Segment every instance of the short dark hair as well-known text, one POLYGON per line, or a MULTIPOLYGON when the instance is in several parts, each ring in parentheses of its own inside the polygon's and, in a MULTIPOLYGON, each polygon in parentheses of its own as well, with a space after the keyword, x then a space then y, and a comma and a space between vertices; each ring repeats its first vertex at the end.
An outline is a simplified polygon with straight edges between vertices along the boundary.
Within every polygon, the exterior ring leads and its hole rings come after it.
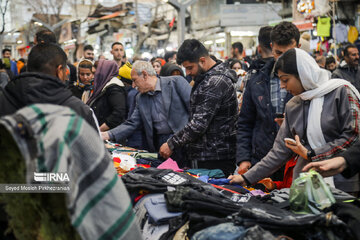
POLYGON ((346 45, 346 46, 343 51, 344 52, 344 56, 348 56, 349 54, 348 49, 351 48, 356 48, 357 50, 357 46, 353 44, 350 44, 346 45))
POLYGON ((34 35, 36 36, 37 44, 44 43, 51 43, 56 44, 57 42, 55 34, 51 31, 47 29, 44 29, 39 31, 34 35))
POLYGON ((328 56, 326 59, 326 64, 325 65, 331 64, 332 63, 336 63, 335 58, 332 56, 328 56))
POLYGON ((263 48, 265 50, 270 50, 271 52, 271 44, 270 46, 271 40, 270 35, 273 28, 274 27, 268 26, 263 26, 265 27, 261 27, 259 31, 258 41, 261 48, 263 48))
POLYGON ((166 52, 165 53, 164 58, 167 63, 171 57, 172 58, 177 52, 175 51, 168 51, 166 52))
POLYGON ((186 39, 180 47, 177 54, 177 62, 180 66, 184 61, 188 61, 192 63, 197 63, 201 57, 209 56, 209 54, 207 50, 203 44, 199 41, 196 39, 186 39))
POLYGON ((90 45, 85 45, 83 49, 84 52, 88 50, 94 51, 94 48, 90 45))
POLYGON ((123 44, 119 42, 115 42, 111 45, 111 49, 114 47, 112 46, 119 45, 123 46, 123 44))
POLYGON ((290 49, 280 56, 275 65, 275 71, 276 73, 280 70, 285 73, 294 75, 299 78, 299 75, 297 67, 296 54, 296 50, 294 49, 290 49))
POLYGON ((7 48, 3 49, 2 52, 3 56, 5 53, 6 52, 10 52, 11 54, 11 50, 7 48))
POLYGON ((238 49, 239 53, 241 54, 243 51, 243 44, 240 42, 236 42, 232 44, 232 48, 234 49, 238 49))
POLYGON ((285 21, 283 21, 277 25, 273 28, 270 35, 271 41, 272 42, 282 46, 286 46, 291 44, 293 39, 294 40, 295 40, 297 45, 299 44, 300 34, 299 30, 298 29, 293 23, 285 21))
POLYGON ((30 72, 39 72, 48 74, 52 75, 56 69, 60 64, 64 69, 66 66, 67 57, 65 53, 60 47, 55 44, 51 43, 40 43, 32 48, 28 57, 28 61, 27 70, 30 72))

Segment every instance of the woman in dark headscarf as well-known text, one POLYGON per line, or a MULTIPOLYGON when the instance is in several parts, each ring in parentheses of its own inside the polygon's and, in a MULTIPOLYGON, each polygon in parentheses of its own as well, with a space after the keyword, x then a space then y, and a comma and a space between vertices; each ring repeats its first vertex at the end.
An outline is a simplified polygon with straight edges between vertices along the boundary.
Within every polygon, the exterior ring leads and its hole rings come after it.
POLYGON ((126 119, 126 93, 125 86, 122 81, 117 78, 119 68, 116 62, 108 60, 100 60, 95 73, 94 82, 94 91, 87 103, 94 111, 99 123, 100 131, 106 131, 119 125, 126 119))
POLYGON ((163 66, 162 67, 160 72, 160 76, 172 76, 177 75, 185 77, 182 69, 178 65, 171 63, 167 63, 163 66))

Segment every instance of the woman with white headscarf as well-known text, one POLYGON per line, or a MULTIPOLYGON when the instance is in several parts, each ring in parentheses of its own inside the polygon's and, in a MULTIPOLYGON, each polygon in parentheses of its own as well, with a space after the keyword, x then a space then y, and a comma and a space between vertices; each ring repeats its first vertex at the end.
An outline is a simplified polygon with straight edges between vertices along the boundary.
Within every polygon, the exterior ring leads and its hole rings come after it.
MULTIPOLYGON (((281 82, 281 86, 295 96, 286 104, 285 119, 278 133, 272 149, 265 157, 245 174, 236 176, 230 176, 231 182, 236 182, 245 185, 254 183, 270 175, 281 167, 296 153, 299 157, 293 172, 293 179, 297 178, 303 166, 312 161, 317 161, 331 158, 351 146, 359 138, 360 110, 359 100, 360 94, 350 82, 340 79, 330 79, 329 72, 320 68, 309 54, 300 49, 291 49, 282 55, 276 63, 275 69, 281 82), (291 138, 297 140, 293 145, 284 138, 291 138)), ((360 190, 358 174, 350 179, 345 179, 341 175, 337 175, 332 178, 325 179, 328 183, 346 192, 354 193, 360 190)))

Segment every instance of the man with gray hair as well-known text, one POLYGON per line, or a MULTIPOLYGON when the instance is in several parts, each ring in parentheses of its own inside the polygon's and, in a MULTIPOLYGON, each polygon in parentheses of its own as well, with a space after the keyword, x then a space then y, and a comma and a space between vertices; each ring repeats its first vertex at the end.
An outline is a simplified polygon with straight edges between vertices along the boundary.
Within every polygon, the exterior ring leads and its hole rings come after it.
MULTIPOLYGON (((157 77, 155 71, 150 63, 145 61, 136 61, 133 65, 131 76, 133 82, 133 86, 141 93, 137 95, 137 105, 133 113, 129 119, 117 127, 106 132, 102 132, 102 136, 104 140, 110 140, 118 142, 122 142, 128 137, 137 129, 142 125, 145 132, 149 152, 158 152, 161 145, 167 141, 174 133, 180 130, 187 124, 189 117, 190 98, 191 88, 187 81, 183 77, 179 76, 157 77)), ((185 157, 182 153, 182 149, 170 155, 176 161, 181 168, 186 165, 185 157)))

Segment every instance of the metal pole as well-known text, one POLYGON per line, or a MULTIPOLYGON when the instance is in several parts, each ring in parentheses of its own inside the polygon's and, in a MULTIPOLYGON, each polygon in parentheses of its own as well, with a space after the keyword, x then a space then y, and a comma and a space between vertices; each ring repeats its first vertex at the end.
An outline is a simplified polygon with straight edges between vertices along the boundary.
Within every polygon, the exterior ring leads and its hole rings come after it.
POLYGON ((180 46, 183 42, 185 38, 185 31, 186 27, 185 22, 185 15, 187 7, 193 4, 197 0, 190 0, 184 3, 182 3, 177 0, 169 0, 168 3, 176 9, 178 14, 177 30, 178 32, 178 44, 179 48, 180 46))
POLYGON ((337 53, 336 38, 336 34, 335 19, 335 6, 336 0, 331 0, 332 2, 332 13, 333 27, 333 31, 334 47, 334 53, 335 61, 337 61, 337 53))
POLYGON ((181 4, 179 11, 178 10, 179 17, 178 28, 179 26, 178 35, 178 46, 180 46, 183 42, 185 38, 185 27, 186 29, 185 22, 185 12, 186 8, 182 5, 181 4))
POLYGON ((333 21, 334 33, 333 31, 334 35, 334 52, 336 62, 337 60, 337 52, 336 37, 336 33, 335 20, 335 16, 336 12, 335 14, 336 1, 333 1, 333 21))

